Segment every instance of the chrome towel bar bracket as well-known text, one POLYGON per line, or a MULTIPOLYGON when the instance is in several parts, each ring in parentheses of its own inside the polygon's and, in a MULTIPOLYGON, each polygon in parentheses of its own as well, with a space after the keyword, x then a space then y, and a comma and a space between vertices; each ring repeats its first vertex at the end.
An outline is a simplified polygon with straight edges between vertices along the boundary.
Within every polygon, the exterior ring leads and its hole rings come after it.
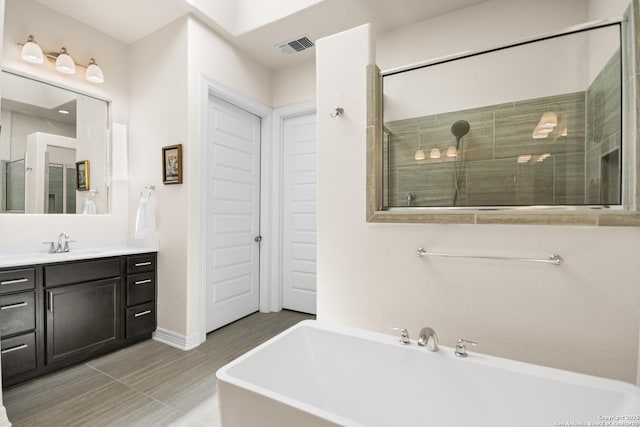
POLYGON ((499 260, 509 261, 541 263, 557 265, 561 265, 564 261, 560 255, 556 254, 551 254, 547 259, 527 258, 516 257, 494 256, 471 255, 455 254, 443 253, 429 252, 423 248, 419 248, 416 252, 417 257, 431 256, 455 258, 471 258, 476 259, 499 260))

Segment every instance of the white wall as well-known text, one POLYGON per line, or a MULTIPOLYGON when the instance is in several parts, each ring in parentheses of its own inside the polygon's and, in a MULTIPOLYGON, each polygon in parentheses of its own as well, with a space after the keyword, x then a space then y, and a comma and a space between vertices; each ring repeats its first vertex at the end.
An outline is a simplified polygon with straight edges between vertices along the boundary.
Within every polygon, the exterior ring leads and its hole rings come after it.
POLYGON ((201 255, 201 194, 204 176, 200 166, 202 127, 204 78, 208 78, 246 97, 266 105, 271 105, 271 72, 192 17, 184 17, 131 45, 129 60, 131 64, 130 106, 131 114, 130 141, 130 226, 129 235, 134 235, 135 213, 140 191, 144 185, 155 184, 157 235, 159 240, 158 283, 158 326, 191 339, 199 334, 200 269, 201 255), (184 172, 182 185, 163 185, 161 179, 161 146, 183 143, 183 162, 184 172), (157 46, 163 46, 163 55, 157 55, 157 46))
MULTIPOLYGON (((570 93, 585 91, 591 82, 589 71, 589 38, 587 34, 579 33, 480 55, 384 77, 384 122, 463 110, 570 93)), ((614 44, 619 45, 619 32, 607 28, 595 30, 601 38, 603 34, 616 34, 618 39, 614 44)))
POLYGON ((141 190, 147 185, 156 185, 152 197, 156 205, 156 223, 159 242, 158 261, 158 327, 185 334, 186 324, 187 297, 186 293, 187 219, 190 208, 187 197, 187 188, 191 183, 187 175, 183 185, 163 185, 162 180, 162 147, 182 143, 185 169, 189 174, 191 164, 187 157, 190 151, 187 141, 188 112, 187 95, 187 18, 184 17, 132 44, 129 49, 130 77, 129 182, 129 237, 134 237, 136 212, 141 190), (162 46, 162 54, 158 55, 157 46, 162 46))
POLYGON ((33 0, 6 0, 6 18, 3 43, 4 52, 3 67, 26 73, 41 79, 87 92, 113 101, 112 112, 113 122, 128 123, 128 109, 126 45, 83 23, 61 14, 33 0), (65 75, 56 71, 54 63, 47 60, 41 65, 27 63, 20 58, 21 48, 15 43, 24 43, 31 33, 44 51, 57 51, 64 45, 77 63, 88 65, 89 59, 93 57, 105 73, 105 83, 98 85, 86 81, 83 69, 79 69, 73 76, 65 75))
POLYGON ((313 60, 300 64, 276 70, 273 74, 273 108, 278 108, 310 101, 315 101, 316 97, 315 87, 316 77, 316 67, 315 58, 313 60))
POLYGON ((381 69, 385 70, 467 51, 480 51, 537 35, 556 31, 589 20, 584 0, 564 0, 560 2, 552 0, 538 0, 534 2, 525 0, 492 0, 408 26, 387 32, 376 37, 376 61, 381 69))
MULTIPOLYGON (((317 41, 318 144, 318 319, 390 333, 390 327, 408 327, 414 338, 421 327, 429 325, 435 328, 443 345, 453 346, 459 337, 480 342, 474 350, 513 359, 635 382, 638 352, 638 318, 640 265, 634 259, 640 251, 640 228, 598 228, 592 227, 410 224, 367 224, 365 219, 366 147, 365 65, 370 61, 368 28, 361 27, 317 41), (415 257, 417 247, 456 253, 540 257, 556 251, 567 260, 563 266, 415 257), (329 119, 328 114, 335 105, 343 106, 346 114, 340 119, 329 119)), ((542 2, 504 1, 489 2, 377 37, 377 64, 389 68, 469 48, 479 48, 581 22, 580 1, 548 2, 555 12, 543 15, 542 2)))
MULTIPOLYGON (((32 0, 7 0, 5 13, 6 19, 2 42, 3 51, 2 66, 50 82, 112 100, 111 107, 111 117, 114 122, 128 123, 127 50, 125 45, 86 25, 54 11, 32 0), (20 59, 20 47, 15 43, 24 43, 29 34, 33 34, 44 51, 57 50, 64 45, 78 63, 88 63, 89 58, 94 57, 105 73, 105 83, 101 85, 91 84, 84 79, 84 73, 79 72, 72 76, 64 75, 56 71, 53 64, 46 60, 42 65, 29 64, 20 59)), ((110 193, 111 214, 93 216, 59 215, 35 215, 7 214, 0 217, 1 244, 23 243, 36 243, 54 238, 62 231, 67 231, 73 240, 84 241, 111 238, 126 238, 128 225, 127 186, 126 182, 113 180, 110 193)))

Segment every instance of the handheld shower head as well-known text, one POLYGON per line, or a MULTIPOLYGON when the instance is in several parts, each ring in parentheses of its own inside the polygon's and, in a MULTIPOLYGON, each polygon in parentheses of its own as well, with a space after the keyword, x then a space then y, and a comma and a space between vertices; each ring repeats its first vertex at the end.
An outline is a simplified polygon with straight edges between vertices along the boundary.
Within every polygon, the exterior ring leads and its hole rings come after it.
POLYGON ((470 128, 470 123, 465 120, 459 120, 454 123, 451 127, 451 131, 454 136, 455 136, 457 141, 469 132, 470 128))
POLYGON ((464 120, 457 120, 451 127, 451 132, 456 138, 455 162, 453 167, 455 190, 453 197, 453 206, 456 206, 459 193, 459 188, 460 170, 463 159, 463 151, 461 141, 463 136, 464 136, 470 131, 470 125, 468 121, 464 120))

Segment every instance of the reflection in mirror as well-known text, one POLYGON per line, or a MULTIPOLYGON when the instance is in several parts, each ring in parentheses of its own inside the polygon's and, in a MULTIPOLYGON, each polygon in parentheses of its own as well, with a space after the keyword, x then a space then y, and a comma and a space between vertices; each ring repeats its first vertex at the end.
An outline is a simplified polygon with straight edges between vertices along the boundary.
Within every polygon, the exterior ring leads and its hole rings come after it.
POLYGON ((108 213, 108 102, 5 71, 2 71, 2 93, 0 125, 0 212, 36 214, 48 213, 63 214, 73 214, 87 212, 84 206, 87 200, 93 200, 96 213, 108 213), (91 164, 91 191, 79 192, 76 188, 76 162, 89 160, 91 164))
POLYGON ((622 139, 620 24, 611 24, 599 28, 575 32, 408 70, 385 73, 383 77, 383 207, 493 207, 592 205, 621 205, 622 139))

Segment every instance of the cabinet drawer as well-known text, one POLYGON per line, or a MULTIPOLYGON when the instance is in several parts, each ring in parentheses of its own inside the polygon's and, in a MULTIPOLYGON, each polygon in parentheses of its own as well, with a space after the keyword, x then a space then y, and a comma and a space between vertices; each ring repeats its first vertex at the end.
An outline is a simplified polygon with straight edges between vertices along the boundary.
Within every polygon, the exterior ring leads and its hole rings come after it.
POLYGON ((131 306, 155 300, 155 272, 148 272, 139 274, 133 275, 127 277, 127 306, 131 306))
POLYGON ((141 335, 152 333, 156 328, 156 322, 155 303, 148 303, 126 309, 126 337, 127 339, 141 335))
POLYGON ((109 258, 99 260, 76 262, 46 266, 44 268, 44 278, 45 286, 49 287, 59 285, 86 282, 120 276, 120 258, 109 258))
POLYGON ((154 271, 156 267, 156 253, 147 254, 132 256, 127 257, 127 274, 134 274, 143 272, 154 271))
POLYGON ((5 336, 24 332, 35 329, 35 293, 33 291, 16 294, 6 295, 0 296, 0 336, 5 336))
POLYGON ((8 378, 32 370, 36 368, 36 359, 35 334, 34 332, 2 340, 1 345, 1 351, 2 375, 3 379, 8 378))
POLYGON ((23 290, 34 289, 35 285, 35 268, 26 268, 24 269, 6 270, 0 272, 0 294, 2 293, 13 292, 23 290))

